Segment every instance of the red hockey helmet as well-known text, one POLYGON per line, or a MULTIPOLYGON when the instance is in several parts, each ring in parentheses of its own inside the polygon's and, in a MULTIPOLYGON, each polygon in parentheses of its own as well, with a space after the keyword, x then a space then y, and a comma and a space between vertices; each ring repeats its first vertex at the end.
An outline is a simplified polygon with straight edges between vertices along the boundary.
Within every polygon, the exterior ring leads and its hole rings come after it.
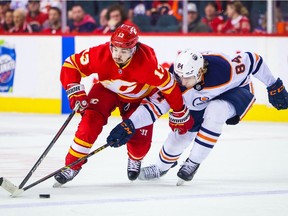
POLYGON ((135 27, 124 24, 122 24, 122 25, 118 27, 112 35, 111 38, 111 44, 114 46, 122 48, 133 48, 138 42, 138 36, 137 31, 135 28, 135 27))

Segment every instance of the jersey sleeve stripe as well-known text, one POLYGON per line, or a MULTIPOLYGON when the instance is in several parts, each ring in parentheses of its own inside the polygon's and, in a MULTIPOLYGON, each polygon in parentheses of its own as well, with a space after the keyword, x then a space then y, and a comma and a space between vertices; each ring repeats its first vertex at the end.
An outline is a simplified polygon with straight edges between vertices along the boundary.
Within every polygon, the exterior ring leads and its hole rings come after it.
POLYGON ((162 88, 168 85, 168 84, 171 80, 171 76, 170 73, 167 73, 168 75, 167 79, 158 87, 162 88))
POLYGON ((263 62, 263 60, 261 56, 260 55, 260 59, 254 72, 252 72, 252 75, 256 74, 260 68, 263 62))
POLYGON ((260 56, 256 53, 254 53, 256 57, 256 63, 258 61, 260 56))
POLYGON ((78 69, 76 67, 69 62, 67 62, 65 61, 63 65, 63 67, 74 69, 78 69))
POLYGON ((254 60, 254 59, 251 53, 249 52, 245 52, 248 54, 250 61, 250 65, 248 75, 251 74, 252 70, 253 70, 254 60))
POLYGON ((70 55, 70 59, 72 63, 75 67, 75 70, 76 68, 78 72, 79 70, 81 77, 86 77, 86 75, 82 72, 78 66, 77 62, 76 64, 75 56, 76 58, 75 54, 71 56, 70 55))
POLYGON ((173 86, 172 86, 169 88, 165 90, 161 90, 162 93, 166 94, 170 94, 172 92, 176 85, 176 82, 174 82, 173 86))

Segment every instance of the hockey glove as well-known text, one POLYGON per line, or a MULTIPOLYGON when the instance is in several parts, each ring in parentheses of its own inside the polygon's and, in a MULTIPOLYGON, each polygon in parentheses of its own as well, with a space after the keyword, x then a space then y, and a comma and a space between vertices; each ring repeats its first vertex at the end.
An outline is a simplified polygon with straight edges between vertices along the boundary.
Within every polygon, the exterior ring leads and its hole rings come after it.
POLYGON ((85 91, 84 86, 83 84, 77 84, 73 83, 68 85, 68 89, 66 91, 67 95, 69 99, 70 104, 70 108, 73 109, 75 108, 76 104, 79 104, 79 107, 78 112, 83 113, 84 111, 88 106, 88 98, 85 91))
POLYGON ((285 88, 281 79, 279 77, 276 82, 274 84, 269 87, 267 87, 269 101, 277 110, 286 109, 288 108, 288 94, 285 88))
POLYGON ((169 126, 171 127, 172 131, 178 131, 179 134, 185 134, 188 130, 192 128, 194 124, 194 120, 192 116, 190 115, 189 110, 184 104, 184 107, 182 111, 176 112, 169 112, 169 126))
POLYGON ((107 143, 110 144, 111 147, 119 147, 127 143, 134 134, 135 133, 135 129, 134 125, 130 119, 126 119, 119 124, 111 131, 109 136, 107 138, 107 143))

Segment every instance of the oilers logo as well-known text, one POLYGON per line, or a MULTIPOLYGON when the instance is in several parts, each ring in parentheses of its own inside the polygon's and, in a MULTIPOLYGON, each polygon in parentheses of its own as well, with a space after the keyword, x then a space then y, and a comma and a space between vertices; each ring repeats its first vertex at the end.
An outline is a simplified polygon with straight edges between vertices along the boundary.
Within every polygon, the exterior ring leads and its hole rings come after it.
POLYGON ((195 107, 204 106, 204 107, 208 105, 206 104, 210 101, 209 97, 197 97, 193 100, 192 105, 195 107))
POLYGON ((12 92, 13 86, 14 75, 15 69, 15 63, 16 57, 15 50, 13 47, 9 46, 5 43, 2 41, 0 41, 0 92, 12 92))

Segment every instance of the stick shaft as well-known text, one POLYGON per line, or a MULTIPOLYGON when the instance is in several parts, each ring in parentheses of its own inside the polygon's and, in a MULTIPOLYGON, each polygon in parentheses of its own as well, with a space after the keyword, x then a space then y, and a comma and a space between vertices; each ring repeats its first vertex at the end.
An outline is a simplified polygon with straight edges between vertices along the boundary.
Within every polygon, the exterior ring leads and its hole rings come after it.
POLYGON ((68 117, 62 126, 54 137, 53 139, 47 147, 40 157, 28 173, 19 186, 19 189, 22 189, 27 182, 38 167, 56 142, 71 120, 75 114, 78 107, 76 106, 74 110, 70 113, 68 117))
POLYGON ((108 143, 96 149, 87 155, 81 158, 80 158, 72 163, 61 168, 53 172, 29 185, 23 188, 24 192, 25 191, 27 190, 52 177, 59 172, 60 172, 65 169, 70 168, 79 163, 87 159, 93 155, 103 150, 109 146, 111 146, 108 143))

